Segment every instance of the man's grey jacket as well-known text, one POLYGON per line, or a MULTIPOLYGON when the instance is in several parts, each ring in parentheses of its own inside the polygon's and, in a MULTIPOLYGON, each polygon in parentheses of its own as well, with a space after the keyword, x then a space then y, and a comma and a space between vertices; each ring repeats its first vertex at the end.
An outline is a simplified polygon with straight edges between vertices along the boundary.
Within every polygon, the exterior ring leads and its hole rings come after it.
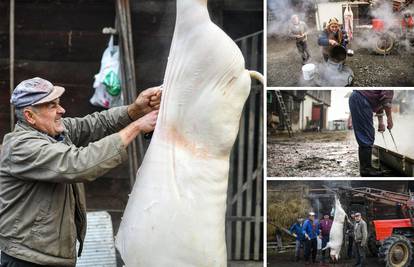
POLYGON ((127 107, 120 107, 97 113, 81 118, 66 118, 62 120, 65 128, 63 141, 59 141, 45 134, 38 131, 24 123, 17 123, 14 131, 4 136, 2 151, 0 155, 0 250, 13 257, 42 265, 65 266, 76 266, 76 239, 80 241, 79 255, 82 250, 83 241, 86 233, 86 209, 83 182, 92 181, 123 162, 127 157, 127 152, 117 132, 131 122, 127 112, 127 107))
POLYGON ((367 230, 367 226, 366 222, 362 219, 358 222, 355 222, 354 229, 354 234, 355 242, 361 244, 361 246, 365 247, 367 244, 368 233, 367 230))

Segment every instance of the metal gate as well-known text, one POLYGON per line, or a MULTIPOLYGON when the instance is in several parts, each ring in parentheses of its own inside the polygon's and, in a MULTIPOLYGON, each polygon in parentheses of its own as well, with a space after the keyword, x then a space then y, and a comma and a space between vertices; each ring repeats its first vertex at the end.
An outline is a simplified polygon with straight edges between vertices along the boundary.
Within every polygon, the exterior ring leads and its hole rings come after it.
MULTIPOLYGON (((228 192, 226 222, 226 233, 228 257, 229 260, 262 260, 263 250, 263 86, 253 81, 251 92, 245 106, 240 123, 240 130, 231 155, 228 192)), ((263 71, 263 30, 236 40, 245 58, 247 69, 263 71)))

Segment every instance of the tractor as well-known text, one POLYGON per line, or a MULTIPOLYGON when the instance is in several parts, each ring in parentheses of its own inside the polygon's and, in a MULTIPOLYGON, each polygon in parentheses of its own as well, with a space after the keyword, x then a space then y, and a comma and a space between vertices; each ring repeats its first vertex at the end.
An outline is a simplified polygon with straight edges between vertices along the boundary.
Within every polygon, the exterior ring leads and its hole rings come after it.
POLYGON ((372 18, 372 29, 376 36, 376 40, 373 44, 373 50, 377 53, 383 55, 389 54, 396 48, 399 43, 406 41, 410 46, 414 46, 414 25, 413 14, 408 8, 409 5, 412 4, 413 0, 408 1, 400 0, 393 0, 393 8, 395 20, 391 21, 385 21, 379 18, 372 18))
MULTIPOLYGON (((347 193, 348 200, 357 198, 364 199, 368 205, 360 205, 368 209, 375 204, 379 204, 397 208, 397 214, 393 213, 397 218, 379 220, 375 219, 371 220, 367 214, 367 224, 373 226, 369 230, 368 248, 372 254, 377 255, 380 261, 387 267, 406 267, 410 265, 412 260, 413 254, 414 230, 414 195, 394 192, 365 187, 359 188, 340 188, 347 193)), ((380 211, 372 208, 371 212, 374 215, 380 211)), ((366 214, 371 213, 366 211, 366 214)))

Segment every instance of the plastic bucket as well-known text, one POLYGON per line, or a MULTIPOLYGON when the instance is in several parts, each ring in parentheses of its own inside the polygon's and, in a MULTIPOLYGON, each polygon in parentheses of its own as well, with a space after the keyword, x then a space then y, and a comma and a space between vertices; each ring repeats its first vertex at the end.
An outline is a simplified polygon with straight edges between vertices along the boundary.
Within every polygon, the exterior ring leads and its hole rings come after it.
POLYGON ((315 74, 316 68, 315 64, 310 63, 302 66, 302 71, 304 80, 311 80, 313 79, 315 74))

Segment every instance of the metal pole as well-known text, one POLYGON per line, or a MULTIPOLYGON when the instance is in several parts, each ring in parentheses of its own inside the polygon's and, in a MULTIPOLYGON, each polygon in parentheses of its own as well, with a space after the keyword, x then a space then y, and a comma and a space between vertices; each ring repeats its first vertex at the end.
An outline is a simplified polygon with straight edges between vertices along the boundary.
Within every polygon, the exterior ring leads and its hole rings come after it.
MULTIPOLYGON (((10 0, 10 21, 9 25, 10 29, 9 31, 10 51, 10 78, 9 82, 10 86, 10 97, 11 97, 14 87, 14 66, 15 62, 14 57, 14 40, 15 10, 15 2, 14 0, 10 0)), ((10 130, 13 131, 15 122, 14 117, 14 108, 12 104, 10 104, 10 130)))

